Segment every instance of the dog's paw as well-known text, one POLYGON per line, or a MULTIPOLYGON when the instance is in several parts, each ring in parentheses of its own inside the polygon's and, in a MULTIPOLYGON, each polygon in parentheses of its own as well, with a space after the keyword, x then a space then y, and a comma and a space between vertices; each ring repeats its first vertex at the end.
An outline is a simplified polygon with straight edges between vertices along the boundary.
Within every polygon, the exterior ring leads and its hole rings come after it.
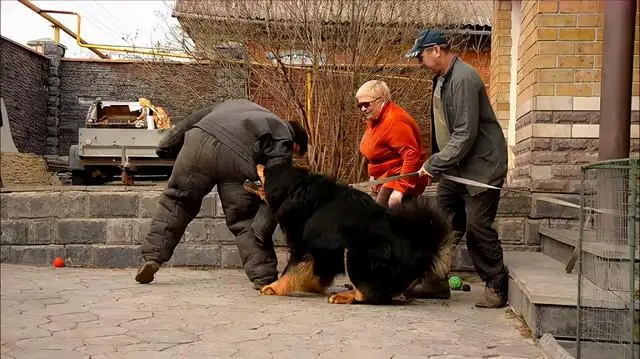
POLYGON ((328 287, 324 289, 324 294, 329 296, 347 291, 352 290, 354 290, 352 286, 347 287, 346 285, 342 286, 334 286, 328 287))
POLYGON ((268 285, 267 285, 261 288, 260 293, 263 295, 278 295, 278 294, 272 284, 268 285))
POLYGON ((333 295, 328 298, 328 302, 332 304, 352 304, 355 300, 355 290, 348 290, 350 291, 346 291, 338 293, 333 295))

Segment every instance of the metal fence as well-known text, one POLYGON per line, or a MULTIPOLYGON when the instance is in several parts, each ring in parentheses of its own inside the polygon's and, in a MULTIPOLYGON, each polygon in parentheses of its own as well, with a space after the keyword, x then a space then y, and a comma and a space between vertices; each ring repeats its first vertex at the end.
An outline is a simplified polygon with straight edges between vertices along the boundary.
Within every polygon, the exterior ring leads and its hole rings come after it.
POLYGON ((577 359, 592 357, 597 352, 597 357, 623 359, 640 359, 638 348, 640 341, 640 301, 638 292, 639 262, 638 248, 640 208, 639 192, 640 182, 640 159, 626 159, 598 162, 581 168, 581 196, 579 254, 578 258, 577 341, 577 359))

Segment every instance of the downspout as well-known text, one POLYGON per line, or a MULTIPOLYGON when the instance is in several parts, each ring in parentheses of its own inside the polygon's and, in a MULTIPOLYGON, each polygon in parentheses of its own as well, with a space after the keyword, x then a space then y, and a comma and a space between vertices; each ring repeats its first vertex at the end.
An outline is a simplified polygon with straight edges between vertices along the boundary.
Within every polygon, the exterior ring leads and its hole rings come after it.
MULTIPOLYGON (((601 86, 598 157, 599 161, 630 158, 630 134, 635 22, 637 7, 637 0, 616 0, 606 1, 604 17, 603 60, 601 86)), ((627 197, 632 189, 634 179, 629 178, 629 172, 614 168, 599 168, 593 175, 597 182, 597 194, 592 196, 599 208, 612 208, 625 214, 602 214, 594 218, 596 237, 601 244, 611 246, 616 244, 623 245, 633 251, 628 256, 631 269, 617 269, 615 275, 628 276, 630 283, 628 291, 632 292, 634 288, 634 245, 629 243, 630 237, 627 231, 634 219, 628 218, 627 209, 634 207, 627 197)), ((630 358, 634 358, 635 345, 634 330, 629 330, 629 339, 620 337, 621 342, 630 346, 630 358)), ((635 308, 633 296, 630 295, 629 315, 633 319, 635 308)), ((583 316, 578 313, 577 322, 579 332, 582 325, 583 316)), ((578 341, 576 357, 580 358, 583 349, 578 341)), ((584 192, 580 200, 584 203, 584 192)), ((584 191, 584 170, 582 184, 584 191)), ((578 254, 581 259, 583 254, 578 254)), ((578 337, 583 333, 578 332, 578 337)))
POLYGON ((603 60, 601 82, 599 142, 598 160, 606 160, 624 158, 628 157, 630 152, 630 134, 634 44, 635 21, 637 8, 637 0, 606 1, 604 21, 603 60))

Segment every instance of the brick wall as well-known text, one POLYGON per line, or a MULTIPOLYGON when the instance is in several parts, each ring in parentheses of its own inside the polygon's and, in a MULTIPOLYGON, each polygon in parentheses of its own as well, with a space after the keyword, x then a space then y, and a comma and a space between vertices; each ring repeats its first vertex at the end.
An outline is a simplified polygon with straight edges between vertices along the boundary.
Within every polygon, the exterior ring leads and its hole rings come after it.
MULTIPOLYGON (((534 191, 549 192, 578 193, 579 187, 579 165, 597 161, 599 129, 600 80, 602 61, 603 21, 605 1, 523 1, 521 10, 520 37, 518 60, 518 81, 515 162, 516 168, 512 170, 513 185, 530 188, 534 191)), ((639 69, 638 52, 639 47, 638 22, 636 28, 634 67, 631 136, 631 151, 636 152, 640 148, 638 122, 639 69)))
POLYGON ((47 109, 47 82, 48 60, 40 54, 28 48, 3 37, 0 40, 0 48, 2 69, 1 82, 1 95, 4 100, 14 142, 19 152, 45 154, 47 131, 46 125, 47 109))
POLYGON ((150 65, 131 61, 99 60, 76 60, 64 59, 61 64, 60 77, 59 155, 67 155, 70 145, 77 143, 78 128, 83 126, 88 107, 95 98, 100 97, 104 100, 125 101, 137 101, 141 96, 148 99, 154 104, 163 107, 175 122, 200 107, 230 97, 244 96, 244 83, 241 78, 213 68, 208 64, 167 63, 150 65))
MULTIPOLYGON (((464 51, 460 53, 460 57, 467 63, 473 67, 477 70, 486 88, 488 94, 492 93, 491 92, 492 76, 491 62, 492 60, 491 55, 492 51, 491 48, 487 48, 481 51, 469 50, 464 51)), ((495 108, 493 109, 497 111, 499 109, 495 108)), ((493 45, 493 38, 491 42, 493 45)))
MULTIPOLYGON (((583 97, 600 96, 600 80, 602 61, 603 22, 605 1, 523 1, 522 11, 521 36, 518 78, 520 83, 518 103, 535 96, 570 96, 583 97)), ((638 70, 634 73, 633 96, 639 96, 638 70)), ((638 23, 636 29, 636 55, 634 61, 634 69, 638 68, 638 23)))

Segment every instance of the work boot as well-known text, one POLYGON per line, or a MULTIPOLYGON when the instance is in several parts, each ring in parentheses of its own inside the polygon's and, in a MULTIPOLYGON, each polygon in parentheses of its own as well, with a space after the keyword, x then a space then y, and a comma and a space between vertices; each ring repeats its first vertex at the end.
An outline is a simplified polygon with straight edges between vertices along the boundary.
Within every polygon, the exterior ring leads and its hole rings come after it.
POLYGON ((429 280, 421 279, 417 279, 404 293, 404 297, 408 298, 423 299, 451 299, 451 293, 448 280, 444 279, 429 280))
POLYGON ((502 295, 498 293, 492 288, 485 286, 484 297, 478 302, 474 305, 479 308, 502 308, 506 306, 507 300, 506 296, 502 295))
POLYGON ((148 260, 142 265, 135 276, 135 280, 141 284, 146 284, 151 283, 154 279, 154 274, 159 270, 161 265, 157 262, 152 260, 148 260))

